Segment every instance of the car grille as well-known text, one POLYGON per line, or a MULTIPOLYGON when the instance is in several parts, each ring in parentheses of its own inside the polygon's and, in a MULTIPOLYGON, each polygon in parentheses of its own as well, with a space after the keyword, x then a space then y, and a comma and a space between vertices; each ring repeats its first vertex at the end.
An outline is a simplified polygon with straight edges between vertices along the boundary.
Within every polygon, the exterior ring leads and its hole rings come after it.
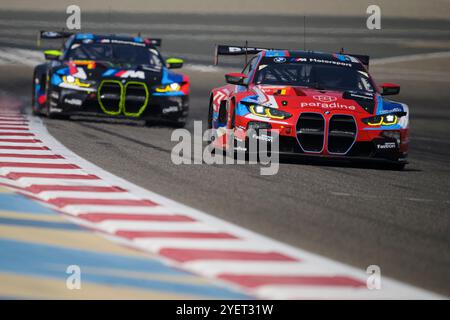
POLYGON ((146 107, 148 102, 149 95, 148 90, 145 84, 141 83, 130 82, 126 84, 125 89, 124 103, 124 107, 123 111, 126 116, 139 116, 146 107))
POLYGON ((98 100, 103 112, 109 115, 118 115, 122 113, 126 116, 131 117, 136 117, 140 116, 147 106, 149 98, 149 93, 146 84, 137 82, 129 82, 124 85, 118 81, 110 80, 105 80, 100 84, 98 91, 98 100))
POLYGON ((320 114, 316 113, 302 113, 299 118, 296 129, 298 142, 303 151, 308 152, 320 153, 323 149, 324 142, 325 128, 325 121, 324 117, 320 114))
POLYGON ((346 154, 351 148, 356 140, 357 134, 357 127, 355 121, 353 117, 348 115, 333 115, 329 120, 328 143, 327 149, 329 153, 338 154, 346 154))
POLYGON ((106 81, 101 84, 99 88, 98 97, 100 105, 105 113, 111 115, 118 115, 121 111, 121 99, 122 87, 120 83, 113 81, 106 81))

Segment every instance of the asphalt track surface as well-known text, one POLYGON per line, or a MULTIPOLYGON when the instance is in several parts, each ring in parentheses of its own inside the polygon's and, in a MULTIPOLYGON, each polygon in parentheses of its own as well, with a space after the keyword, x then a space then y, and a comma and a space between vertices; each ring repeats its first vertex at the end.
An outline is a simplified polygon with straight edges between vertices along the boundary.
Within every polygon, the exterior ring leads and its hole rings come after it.
MULTIPOLYGON (((328 163, 318 164, 295 160, 281 162, 278 175, 261 177, 258 165, 174 165, 171 161, 171 150, 176 143, 170 139, 173 128, 161 126, 145 127, 138 124, 123 124, 82 120, 72 121, 44 120, 50 133, 70 149, 86 159, 119 176, 150 190, 257 232, 287 243, 363 269, 370 265, 379 265, 383 274, 446 295, 450 295, 450 144, 449 139, 450 58, 437 58, 373 66, 372 71, 378 81, 388 80, 402 84, 402 93, 395 99, 409 104, 411 113, 411 137, 410 164, 401 172, 387 170, 374 166, 328 163)), ((180 15, 119 15, 115 13, 85 16, 86 30, 133 33, 139 30, 164 38, 163 53, 184 57, 188 63, 211 64, 213 45, 218 42, 240 44, 246 39, 258 39, 250 44, 291 48, 303 46, 303 18, 263 17, 239 17, 180 15)), ((385 19, 382 31, 367 31, 364 18, 334 18, 308 17, 307 48, 328 51, 344 47, 348 52, 369 53, 374 58, 408 55, 450 50, 449 22, 443 21, 385 19)), ((61 26, 64 18, 57 14, 0 12, 0 46, 35 49, 36 30, 61 26)), ((193 120, 202 120, 205 126, 210 88, 223 84, 223 71, 193 67, 185 69, 192 79, 191 110, 187 129, 193 131, 193 120)), ((0 67, 0 87, 2 92, 21 98, 26 109, 30 102, 31 67, 4 65, 0 67)), ((227 67, 234 64, 226 60, 227 67)))

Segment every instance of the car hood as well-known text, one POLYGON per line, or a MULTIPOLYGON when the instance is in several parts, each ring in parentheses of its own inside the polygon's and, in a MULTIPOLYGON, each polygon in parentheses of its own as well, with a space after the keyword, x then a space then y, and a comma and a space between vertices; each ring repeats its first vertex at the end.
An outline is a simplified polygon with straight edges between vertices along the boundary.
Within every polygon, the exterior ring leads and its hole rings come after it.
POLYGON ((255 94, 251 99, 260 104, 276 108, 285 109, 299 109, 307 111, 313 111, 322 112, 326 111, 343 113, 360 114, 374 114, 376 110, 376 106, 379 95, 360 91, 340 91, 322 90, 310 88, 290 86, 289 87, 283 86, 257 85, 252 88, 255 94))

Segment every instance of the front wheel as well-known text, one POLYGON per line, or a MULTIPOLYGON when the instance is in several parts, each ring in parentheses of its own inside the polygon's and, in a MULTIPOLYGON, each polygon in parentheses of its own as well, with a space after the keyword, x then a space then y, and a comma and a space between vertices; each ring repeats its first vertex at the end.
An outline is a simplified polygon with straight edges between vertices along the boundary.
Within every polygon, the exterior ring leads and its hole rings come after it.
POLYGON ((36 84, 37 80, 38 80, 36 76, 36 72, 34 72, 32 80, 33 81, 32 85, 31 102, 31 108, 32 114, 36 116, 40 115, 40 113, 36 104, 37 104, 36 96, 37 94, 36 84))
POLYGON ((183 120, 179 120, 175 122, 174 122, 172 126, 175 128, 184 128, 186 125, 186 121, 185 119, 183 120))

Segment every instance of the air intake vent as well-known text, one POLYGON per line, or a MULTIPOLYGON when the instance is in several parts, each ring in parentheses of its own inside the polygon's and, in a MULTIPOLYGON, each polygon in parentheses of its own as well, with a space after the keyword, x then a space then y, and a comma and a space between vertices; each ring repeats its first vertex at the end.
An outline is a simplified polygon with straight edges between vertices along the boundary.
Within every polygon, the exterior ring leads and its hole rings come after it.
POLYGON ((323 149, 324 142, 325 120, 321 114, 315 113, 302 113, 299 118, 296 129, 297 131, 297 138, 300 145, 303 151, 307 152, 320 153, 323 149))

